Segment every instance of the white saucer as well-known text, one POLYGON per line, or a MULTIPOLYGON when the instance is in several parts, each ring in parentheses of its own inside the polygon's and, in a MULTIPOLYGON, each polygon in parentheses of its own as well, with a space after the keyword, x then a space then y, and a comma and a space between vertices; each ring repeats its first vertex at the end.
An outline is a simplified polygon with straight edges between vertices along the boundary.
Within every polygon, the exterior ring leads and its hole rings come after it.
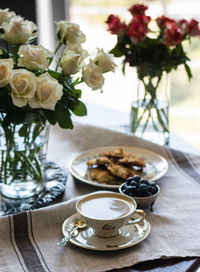
MULTIPOLYGON (((105 251, 109 251, 118 250, 130 247, 139 243, 145 239, 149 235, 150 231, 150 223, 145 219, 140 223, 136 224, 126 225, 120 229, 120 233, 117 236, 109 238, 101 238, 94 235, 93 231, 90 227, 80 230, 77 236, 71 238, 69 241, 77 246, 91 250, 105 251)), ((76 219, 81 217, 77 212, 64 221, 62 228, 63 235, 66 236, 70 227, 70 223, 75 221, 76 219)))

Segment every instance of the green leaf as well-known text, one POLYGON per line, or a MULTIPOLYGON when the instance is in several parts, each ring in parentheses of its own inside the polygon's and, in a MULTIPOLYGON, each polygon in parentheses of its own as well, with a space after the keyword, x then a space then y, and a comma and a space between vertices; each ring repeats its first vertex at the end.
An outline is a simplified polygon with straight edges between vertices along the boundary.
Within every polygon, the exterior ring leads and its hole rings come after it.
POLYGON ((56 114, 55 116, 55 111, 49 110, 44 110, 44 113, 48 121, 51 125, 55 125, 57 121, 56 114))
POLYGON ((50 75, 51 76, 56 79, 58 80, 58 79, 61 74, 61 73, 50 70, 48 70, 48 72, 50 75))
POLYGON ((56 106, 55 110, 55 114, 59 125, 60 127, 66 129, 66 128, 73 129, 73 126, 71 118, 70 113, 67 109, 65 109, 64 105, 62 103, 58 103, 56 106))
POLYGON ((78 98, 81 98, 82 92, 82 90, 78 89, 74 89, 74 93, 77 94, 78 98))
POLYGON ((84 103, 80 101, 79 102, 78 104, 73 111, 74 114, 78 116, 86 116, 87 114, 87 109, 84 103))
POLYGON ((188 76, 189 81, 192 77, 192 75, 190 67, 185 63, 184 65, 186 72, 188 76))
POLYGON ((122 51, 118 45, 117 45, 109 52, 112 54, 116 57, 119 57, 124 56, 124 52, 122 51))

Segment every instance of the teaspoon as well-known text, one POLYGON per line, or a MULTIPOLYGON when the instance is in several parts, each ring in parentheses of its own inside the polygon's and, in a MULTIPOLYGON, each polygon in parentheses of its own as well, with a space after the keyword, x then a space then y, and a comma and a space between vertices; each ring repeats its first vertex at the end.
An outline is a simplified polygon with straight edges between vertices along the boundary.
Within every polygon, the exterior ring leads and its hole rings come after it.
POLYGON ((57 243, 57 246, 61 246, 62 247, 66 246, 67 243, 71 238, 76 230, 86 228, 87 226, 86 222, 82 219, 81 218, 79 219, 76 220, 78 221, 71 223, 72 229, 67 236, 63 237, 61 241, 57 243))

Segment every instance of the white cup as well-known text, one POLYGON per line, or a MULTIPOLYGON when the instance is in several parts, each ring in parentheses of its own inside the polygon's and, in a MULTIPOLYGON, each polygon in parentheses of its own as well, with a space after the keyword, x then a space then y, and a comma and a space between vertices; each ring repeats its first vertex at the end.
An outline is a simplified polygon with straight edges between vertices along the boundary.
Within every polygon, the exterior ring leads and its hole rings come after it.
POLYGON ((111 237, 116 235, 119 233, 119 229, 126 224, 133 224, 143 220, 145 215, 144 211, 140 210, 136 210, 137 205, 134 199, 128 196, 117 193, 111 192, 96 192, 85 196, 79 200, 76 204, 76 209, 79 214, 83 217, 89 227, 91 227, 94 231, 95 235, 102 237, 111 237), (129 220, 133 214, 139 214, 138 218, 134 220, 129 220))

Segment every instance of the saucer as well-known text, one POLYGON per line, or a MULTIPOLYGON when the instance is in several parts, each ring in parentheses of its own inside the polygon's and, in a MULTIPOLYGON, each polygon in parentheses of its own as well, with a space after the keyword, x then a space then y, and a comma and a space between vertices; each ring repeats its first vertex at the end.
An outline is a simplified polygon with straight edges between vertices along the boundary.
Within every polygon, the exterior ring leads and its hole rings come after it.
MULTIPOLYGON (((123 226, 119 231, 119 235, 109 238, 105 238, 97 237, 94 233, 92 228, 88 227, 79 231, 76 236, 71 237, 70 242, 75 245, 79 247, 91 250, 104 251, 109 251, 118 250, 130 247, 137 244, 141 242, 149 235, 150 231, 150 224, 145 218, 142 222, 135 224, 131 224, 123 226)), ((67 236, 68 232, 70 228, 70 223, 81 217, 77 212, 65 220, 62 226, 62 232, 64 236, 67 236)))

